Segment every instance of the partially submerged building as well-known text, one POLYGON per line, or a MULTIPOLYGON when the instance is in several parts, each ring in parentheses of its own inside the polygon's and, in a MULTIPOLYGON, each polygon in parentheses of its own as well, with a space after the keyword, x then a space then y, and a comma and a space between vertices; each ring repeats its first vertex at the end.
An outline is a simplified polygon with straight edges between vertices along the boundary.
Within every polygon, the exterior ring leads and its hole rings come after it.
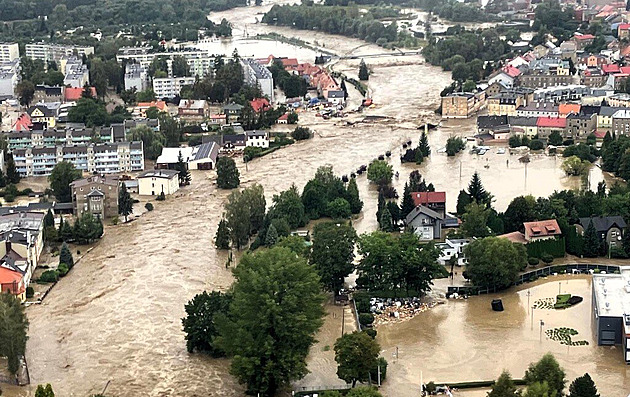
POLYGON ((620 267, 620 274, 594 274, 592 279, 593 311, 597 343, 604 346, 615 345, 621 345, 624 360, 626 364, 630 364, 630 266, 620 267))

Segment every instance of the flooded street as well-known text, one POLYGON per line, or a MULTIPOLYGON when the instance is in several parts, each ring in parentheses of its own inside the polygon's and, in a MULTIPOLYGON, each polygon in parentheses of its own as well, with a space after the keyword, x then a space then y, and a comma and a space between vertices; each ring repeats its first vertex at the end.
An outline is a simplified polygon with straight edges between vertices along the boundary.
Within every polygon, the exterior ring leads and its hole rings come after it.
MULTIPOLYGON (((187 353, 181 323, 185 303, 202 290, 227 289, 232 282, 231 273, 224 267, 226 253, 217 253, 212 243, 228 192, 215 189, 213 172, 192 172, 193 183, 165 201, 154 203, 156 209, 129 224, 107 227, 103 239, 50 293, 43 304, 27 309, 30 324, 27 354, 32 384, 52 383, 58 396, 80 396, 100 392, 109 380, 108 394, 120 397, 155 396, 241 396, 244 391, 228 373, 229 362, 187 353)), ((547 195, 554 190, 579 186, 579 178, 566 178, 559 169, 560 159, 545 156, 535 157, 526 170, 513 156, 496 154, 494 150, 479 158, 466 152, 451 158, 438 152, 451 134, 467 136, 473 133, 473 121, 445 122, 443 127, 429 134, 432 156, 421 165, 400 165, 401 144, 410 139, 416 144, 424 120, 434 120, 440 90, 451 82, 450 74, 424 63, 421 56, 372 58, 368 62, 373 71, 369 84, 376 107, 344 118, 325 121, 311 113, 300 113, 300 124, 313 128, 316 136, 250 162, 247 169, 239 159, 242 185, 263 184, 269 206, 272 196, 295 183, 300 191, 319 166, 331 164, 338 174, 348 174, 390 149, 392 153, 391 163, 401 176, 394 182, 400 194, 408 173, 417 168, 439 190, 447 190, 447 208, 454 211, 458 190, 466 186, 475 169, 480 172, 484 185, 496 198, 495 207, 502 212, 515 194, 547 195), (366 115, 386 117, 380 122, 362 122, 366 115)), ((488 296, 461 302, 449 302, 406 323, 379 330, 379 340, 391 365, 384 391, 387 396, 411 396, 422 369, 425 379, 464 380, 495 378, 503 365, 520 378, 526 365, 548 349, 556 353, 572 378, 588 369, 608 397, 617 397, 613 385, 629 386, 626 371, 615 351, 594 346, 567 349, 548 341, 538 342, 538 330, 530 331, 526 309, 514 294, 504 296, 507 311, 499 315, 489 310, 488 296), (390 351, 400 345, 400 359, 393 364, 390 351)), ((247 29, 249 34, 275 32, 322 45, 340 54, 368 54, 385 50, 355 39, 254 24, 254 19, 269 6, 245 8, 214 14, 212 19, 225 17, 235 24, 235 31, 247 29)), ((326 354, 310 354, 308 382, 319 383, 337 382, 330 350, 341 324, 337 317, 329 318, 337 308, 327 308, 329 315, 314 348, 326 354)), ((571 281, 586 301, 571 311, 545 313, 550 326, 572 326, 591 339, 589 331, 572 323, 591 319, 588 279, 571 281)), ((365 203, 363 213, 353 223, 359 233, 376 230, 376 191, 363 175, 357 179, 361 196, 365 203)), ((335 62, 334 69, 356 77, 359 59, 335 62)), ((294 49, 260 47, 279 56, 292 56, 294 49)), ((541 287, 535 294, 552 294, 554 287, 541 287)), ((25 393, 27 389, 5 391, 9 397, 25 393)), ((591 181, 602 180, 601 172, 594 168, 591 181)), ((357 106, 361 98, 353 96, 350 109, 357 106)), ((313 62, 315 53, 309 50, 312 57, 300 60, 313 62)))
MULTIPOLYGON (((565 370, 569 382, 588 371, 603 397, 626 397, 630 391, 630 368, 624 364, 621 350, 613 347, 597 346, 592 327, 591 296, 591 276, 557 276, 521 286, 515 294, 516 289, 510 289, 503 293, 474 297, 464 301, 451 300, 404 323, 382 326, 378 328, 378 339, 383 350, 383 354, 390 362, 388 369, 388 379, 382 388, 385 395, 407 397, 418 396, 421 372, 425 382, 433 381, 438 382, 486 380, 496 379, 504 369, 509 370, 514 378, 522 378, 530 362, 538 361, 545 352, 552 352, 565 370), (531 307, 528 313, 528 302, 527 291, 531 291, 530 306, 538 299, 556 297, 560 288, 565 293, 582 296, 585 301, 566 310, 538 309, 534 310, 532 327, 531 307), (579 332, 572 340, 585 340, 589 342, 588 346, 567 346, 546 338, 544 330, 568 326, 579 332), (502 298, 505 312, 492 312, 490 303, 491 299, 502 298), (392 354, 398 345, 400 358, 394 359, 392 354), (541 335, 540 319, 544 322, 541 335)), ((477 392, 461 392, 455 396, 472 396, 485 394, 477 392)))

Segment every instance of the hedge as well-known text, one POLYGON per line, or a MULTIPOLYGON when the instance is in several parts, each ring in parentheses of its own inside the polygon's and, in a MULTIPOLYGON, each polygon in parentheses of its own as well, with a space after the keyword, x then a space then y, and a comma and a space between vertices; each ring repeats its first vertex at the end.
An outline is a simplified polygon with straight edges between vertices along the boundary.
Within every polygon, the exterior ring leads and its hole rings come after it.
POLYGON ((551 255, 555 258, 559 258, 564 257, 566 252, 565 247, 565 240, 563 237, 558 239, 554 239, 542 240, 529 243, 526 245, 527 253, 529 257, 541 258, 546 254, 551 255))

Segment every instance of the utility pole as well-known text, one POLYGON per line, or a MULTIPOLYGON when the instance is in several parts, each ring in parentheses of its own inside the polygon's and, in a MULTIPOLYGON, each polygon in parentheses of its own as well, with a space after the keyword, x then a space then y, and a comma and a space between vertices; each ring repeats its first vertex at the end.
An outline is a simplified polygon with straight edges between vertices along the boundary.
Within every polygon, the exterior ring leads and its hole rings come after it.
POLYGON ((533 305, 532 304, 531 321, 531 330, 533 330, 534 316, 534 310, 535 306, 533 305))
POLYGON ((544 324, 544 322, 541 318, 540 323, 540 334, 539 339, 541 343, 542 341, 542 332, 544 324))
POLYGON ((529 288, 527 291, 527 300, 528 298, 527 303, 528 313, 529 315, 530 301, 531 292, 529 288))

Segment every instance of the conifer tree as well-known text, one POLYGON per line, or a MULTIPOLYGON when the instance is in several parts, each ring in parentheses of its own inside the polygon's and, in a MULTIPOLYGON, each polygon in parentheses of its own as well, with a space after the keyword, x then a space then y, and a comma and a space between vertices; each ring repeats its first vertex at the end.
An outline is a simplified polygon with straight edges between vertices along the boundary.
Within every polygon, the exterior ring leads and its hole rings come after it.
POLYGON ((230 237, 230 232, 227 223, 225 219, 221 219, 218 226, 217 232, 215 238, 215 247, 218 249, 229 249, 230 237))

